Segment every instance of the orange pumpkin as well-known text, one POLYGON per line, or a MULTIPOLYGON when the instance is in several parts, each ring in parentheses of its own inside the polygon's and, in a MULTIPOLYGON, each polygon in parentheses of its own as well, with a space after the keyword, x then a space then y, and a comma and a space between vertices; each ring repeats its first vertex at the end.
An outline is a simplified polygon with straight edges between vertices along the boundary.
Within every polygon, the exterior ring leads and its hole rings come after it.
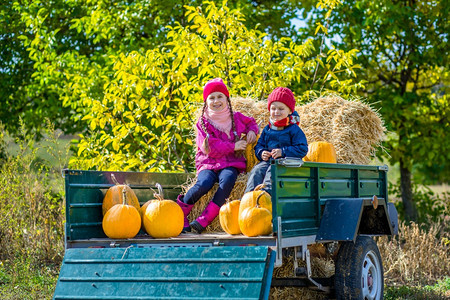
POLYGON ((102 228, 105 233, 109 238, 118 239, 132 238, 136 236, 139 231, 141 227, 141 218, 137 208, 127 204, 127 199, 126 192, 123 188, 122 192, 123 194, 121 204, 117 204, 110 208, 105 214, 102 221, 102 228))
MULTIPOLYGON (((144 214, 148 206, 154 199, 151 199, 144 203, 142 206, 139 210, 142 222, 142 226, 145 230, 144 225, 144 214)), ((160 198, 163 198, 163 191, 162 186, 158 183, 155 184, 158 189, 158 193, 154 192, 154 197, 156 198, 157 196, 155 195, 159 195, 160 198)), ((154 190, 150 188, 152 191, 154 190)))
POLYGON ((308 145, 308 151, 307 155, 302 159, 305 161, 317 162, 330 163, 335 163, 337 162, 336 153, 334 147, 331 143, 324 141, 315 141, 317 142, 313 142, 308 145))
POLYGON ((139 210, 140 216, 141 216, 142 224, 143 229, 144 227, 144 215, 147 208, 149 204, 153 201, 154 201, 154 199, 150 199, 152 200, 149 200, 143 204, 139 210))
POLYGON ((140 205, 138 200, 133 190, 127 185, 123 185, 119 184, 115 178, 114 174, 110 174, 112 179, 116 185, 109 188, 106 193, 103 200, 102 207, 102 212, 104 216, 108 210, 115 205, 123 203, 123 195, 126 194, 126 204, 134 206, 138 210, 140 209, 140 205))
POLYGON ((260 184, 253 190, 255 191, 248 192, 244 194, 241 200, 239 210, 239 217, 244 210, 249 207, 255 207, 257 200, 258 196, 262 195, 260 199, 259 200, 260 206, 265 208, 269 210, 271 214, 272 212, 272 208, 271 195, 266 192, 260 189, 264 188, 264 184, 260 184))
POLYGON ((180 206, 175 202, 171 200, 165 200, 159 195, 155 193, 156 199, 149 203, 144 213, 143 221, 146 232, 154 238, 166 238, 178 236, 182 232, 184 224, 184 215, 180 206))
POLYGON ((234 200, 228 202, 221 207, 219 213, 219 218, 220 224, 223 230, 229 234, 233 235, 236 234, 240 234, 241 232, 238 219, 239 215, 239 211, 240 201, 238 200, 234 200))
POLYGON ((239 217, 239 226, 243 234, 250 237, 270 234, 272 231, 272 213, 266 208, 260 206, 259 200, 264 196, 261 193, 256 200, 256 205, 253 207, 248 207, 243 210, 239 217))

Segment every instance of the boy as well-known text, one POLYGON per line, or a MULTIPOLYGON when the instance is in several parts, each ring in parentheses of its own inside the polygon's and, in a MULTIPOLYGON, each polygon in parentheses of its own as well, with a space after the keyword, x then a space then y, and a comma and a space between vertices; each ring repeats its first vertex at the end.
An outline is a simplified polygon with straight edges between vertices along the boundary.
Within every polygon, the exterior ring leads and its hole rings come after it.
POLYGON ((254 190, 257 185, 264 183, 265 185, 264 190, 271 194, 271 183, 270 160, 285 157, 291 157, 302 158, 308 153, 308 146, 306 136, 299 126, 300 117, 295 110, 295 99, 291 90, 283 87, 276 87, 268 97, 268 109, 270 113, 270 122, 263 130, 254 149, 256 157, 261 161, 251 170, 247 183, 245 193, 254 190))

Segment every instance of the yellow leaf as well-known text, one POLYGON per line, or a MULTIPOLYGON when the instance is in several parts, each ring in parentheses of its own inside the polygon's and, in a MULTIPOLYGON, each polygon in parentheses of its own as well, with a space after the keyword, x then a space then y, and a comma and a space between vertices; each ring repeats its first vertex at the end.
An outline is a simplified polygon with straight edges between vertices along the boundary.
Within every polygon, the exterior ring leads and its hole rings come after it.
POLYGON ((116 138, 114 141, 113 139, 112 145, 114 150, 117 151, 119 150, 119 142, 116 138))
POLYGON ((111 138, 107 138, 104 143, 103 146, 105 147, 111 143, 112 141, 112 139, 111 138))
POLYGON ((176 133, 174 135, 178 142, 180 143, 184 142, 183 141, 181 137, 180 134, 176 133))
POLYGON ((90 128, 91 130, 95 130, 97 126, 97 119, 93 119, 90 124, 90 128))

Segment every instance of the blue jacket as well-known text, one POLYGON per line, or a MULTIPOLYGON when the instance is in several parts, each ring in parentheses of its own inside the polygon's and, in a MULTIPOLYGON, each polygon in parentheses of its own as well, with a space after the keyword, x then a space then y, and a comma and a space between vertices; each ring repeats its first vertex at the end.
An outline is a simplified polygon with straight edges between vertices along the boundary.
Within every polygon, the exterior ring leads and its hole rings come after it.
POLYGON ((262 162, 262 158, 261 155, 263 150, 270 151, 273 149, 278 148, 282 149, 282 157, 292 157, 303 158, 307 154, 308 150, 308 146, 306 137, 304 133, 299 126, 295 124, 291 124, 282 130, 275 130, 270 128, 270 125, 267 125, 263 130, 254 149, 256 157, 262 162))

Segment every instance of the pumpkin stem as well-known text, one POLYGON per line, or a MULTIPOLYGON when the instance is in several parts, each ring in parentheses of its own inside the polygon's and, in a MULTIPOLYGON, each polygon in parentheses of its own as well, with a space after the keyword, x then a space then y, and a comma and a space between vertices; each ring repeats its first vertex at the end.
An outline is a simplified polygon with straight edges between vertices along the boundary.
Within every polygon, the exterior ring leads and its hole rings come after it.
POLYGON ((257 196, 256 203, 256 207, 259 208, 260 208, 260 205, 259 200, 264 194, 265 193, 261 193, 257 196))
POLYGON ((122 190, 123 205, 127 205, 127 197, 126 190, 127 186, 124 186, 122 190))
POLYGON ((158 188, 158 192, 161 197, 164 198, 163 191, 163 190, 162 186, 158 183, 157 183, 154 185, 158 188))
POLYGON ((163 191, 163 190, 162 186, 158 183, 156 183, 155 186, 156 186, 158 190, 158 194, 153 188, 150 187, 150 188, 153 192, 154 193, 153 196, 158 200, 164 200, 163 191))
POLYGON ((111 174, 111 178, 113 182, 117 185, 121 185, 120 184, 117 180, 114 174, 111 174))
POLYGON ((254 190, 255 191, 261 190, 261 189, 265 187, 265 184, 263 183, 258 185, 257 185, 254 190))

